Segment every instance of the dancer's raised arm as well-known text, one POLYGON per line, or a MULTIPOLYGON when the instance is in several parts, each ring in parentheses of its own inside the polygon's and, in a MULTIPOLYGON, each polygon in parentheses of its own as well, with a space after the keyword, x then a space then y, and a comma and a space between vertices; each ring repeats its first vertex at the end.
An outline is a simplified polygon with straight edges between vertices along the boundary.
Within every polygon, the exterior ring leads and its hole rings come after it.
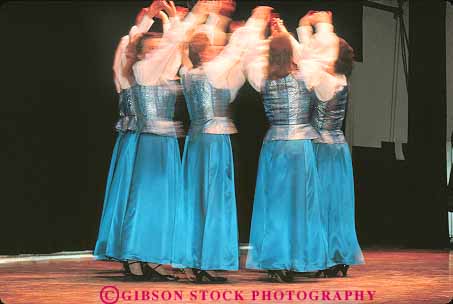
POLYGON ((138 34, 147 32, 151 27, 155 23, 153 18, 157 16, 162 9, 164 8, 162 0, 154 0, 148 8, 144 8, 137 17, 136 24, 130 29, 129 34, 130 39, 131 39, 138 34))
MULTIPOLYGON (((251 16, 243 27, 239 28, 232 34, 229 42, 218 56, 204 65, 204 68, 210 82, 217 88, 229 89, 231 91, 230 98, 232 102, 235 98, 238 91, 242 86, 246 80, 242 63, 242 57, 247 48, 251 45, 255 45, 254 41, 264 29, 267 22, 265 16, 258 11, 251 16)), ((270 11, 270 7, 266 10, 270 11)))
MULTIPOLYGON (((174 23, 168 31, 163 34, 162 38, 151 38, 149 52, 145 54, 141 54, 140 60, 134 64, 133 69, 137 83, 144 85, 156 85, 170 79, 174 78, 181 63, 180 51, 182 42, 185 41, 188 32, 204 20, 209 9, 209 5, 208 1, 198 1, 190 13, 185 17, 183 21, 179 21, 176 16, 176 10, 173 2, 162 1, 162 6, 167 13, 170 19, 174 18, 174 23)), ((140 38, 142 41, 147 39, 145 34, 145 37, 140 38)))
POLYGON ((271 29, 272 35, 279 33, 284 33, 288 34, 289 39, 292 46, 293 58, 293 63, 297 65, 297 64, 302 58, 302 47, 301 45, 294 36, 290 33, 288 31, 282 19, 278 18, 273 18, 271 21, 271 29))
POLYGON ((323 101, 330 100, 334 95, 339 85, 339 79, 335 74, 334 65, 338 57, 339 45, 339 39, 334 32, 334 28, 332 24, 332 14, 329 12, 317 12, 310 15, 309 17, 305 16, 301 19, 300 24, 301 25, 298 29, 299 38, 302 42, 303 50, 302 60, 298 64, 302 76, 308 88, 314 90, 318 98, 323 101), (315 25, 316 33, 312 34, 311 29, 311 25, 315 25))
POLYGON ((122 88, 123 89, 128 87, 131 85, 128 83, 126 83, 126 79, 124 79, 122 71, 122 65, 123 61, 122 58, 124 55, 126 51, 127 46, 129 42, 129 36, 127 35, 122 37, 115 51, 112 69, 113 71, 113 78, 115 86, 116 92, 120 93, 122 88))
POLYGON ((338 55, 339 43, 339 39, 334 31, 334 27, 332 23, 332 13, 330 12, 320 11, 322 12, 310 12, 300 19, 297 31, 299 39, 304 51, 312 60, 316 60, 325 65, 331 65, 335 62, 338 55), (313 33, 312 26, 315 28, 315 33, 313 33))
POLYGON ((311 39, 313 34, 312 23, 312 16, 315 12, 310 10, 307 14, 300 18, 299 23, 299 25, 296 31, 298 36, 299 42, 303 48, 311 39))
POLYGON ((245 52, 242 60, 244 69, 247 79, 252 87, 259 92, 261 91, 261 87, 266 75, 266 70, 268 62, 268 55, 269 45, 268 41, 264 39, 264 32, 267 25, 270 20, 271 7, 262 6, 254 9, 252 16, 247 22, 254 22, 254 20, 263 20, 257 23, 257 29, 250 32, 251 34, 247 38, 250 42, 245 52))
POLYGON ((222 45, 226 44, 227 39, 226 30, 228 25, 231 21, 230 16, 235 9, 235 2, 231 0, 222 0, 214 2, 215 7, 212 7, 212 11, 209 12, 206 22, 200 26, 196 29, 195 33, 205 33, 208 37, 212 45, 222 45))
POLYGON ((174 28, 180 24, 180 20, 184 18, 187 14, 187 9, 183 7, 176 7, 173 1, 168 1, 170 2, 163 2, 163 10, 159 12, 159 13, 156 17, 160 19, 161 19, 163 26, 163 33, 168 33, 170 29, 174 28))
POLYGON ((116 49, 112 68, 113 70, 113 77, 115 88, 118 93, 123 89, 130 88, 134 82, 132 74, 131 66, 133 63, 127 54, 127 50, 133 34, 141 32, 148 31, 154 22, 151 16, 154 15, 158 8, 156 0, 150 7, 144 8, 138 13, 135 20, 135 25, 130 30, 128 35, 122 37, 116 49))

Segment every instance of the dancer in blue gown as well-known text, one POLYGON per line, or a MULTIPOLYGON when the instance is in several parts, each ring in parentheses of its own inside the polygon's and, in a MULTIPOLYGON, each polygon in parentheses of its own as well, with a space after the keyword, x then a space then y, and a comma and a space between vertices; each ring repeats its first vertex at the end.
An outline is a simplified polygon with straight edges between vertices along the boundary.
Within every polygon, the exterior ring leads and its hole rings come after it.
POLYGON ((135 278, 141 278, 140 269, 132 269, 137 264, 142 266, 141 271, 145 277, 162 281, 175 281, 177 277, 170 275, 164 267, 157 269, 161 264, 172 264, 176 209, 181 205, 183 197, 182 168, 177 137, 182 134, 182 125, 173 121, 177 93, 179 85, 174 79, 180 64, 180 45, 185 34, 202 21, 206 3, 197 4, 183 21, 179 21, 174 2, 159 1, 171 19, 169 30, 159 39, 156 34, 140 33, 134 37, 138 61, 132 66, 136 82, 137 120, 139 136, 129 198, 121 234, 121 252, 117 258, 129 261, 135 278))
POLYGON ((246 68, 248 80, 253 87, 262 94, 266 115, 271 126, 265 137, 260 154, 253 209, 250 237, 250 247, 246 264, 246 268, 266 270, 273 281, 286 282, 294 280, 293 272, 307 272, 320 270, 330 266, 327 256, 327 247, 326 232, 321 222, 321 207, 319 199, 319 182, 315 156, 312 140, 319 136, 310 123, 310 110, 312 106, 311 94, 298 71, 292 70, 293 63, 299 62, 300 45, 287 31, 279 19, 272 19, 272 35, 268 41, 262 41, 260 45, 251 50, 246 68))
MULTIPOLYGON (((245 81, 241 63, 241 54, 245 50, 247 33, 254 30, 260 21, 255 13, 243 28, 234 32, 228 44, 224 49, 219 35, 224 37, 220 28, 196 32, 189 40, 187 54, 183 58, 183 66, 180 71, 182 83, 191 122, 190 129, 186 139, 183 157, 183 169, 185 193, 183 203, 177 212, 174 257, 174 264, 184 268, 192 268, 196 283, 211 282, 225 282, 226 278, 212 275, 208 270, 239 270, 239 247, 232 150, 229 135, 238 132, 228 114, 229 105, 235 98, 239 89, 245 81)), ((221 5, 229 5, 232 1, 226 1, 221 5)))
MULTIPOLYGON (((135 81, 131 69, 131 63, 126 56, 126 51, 130 42, 129 35, 125 35, 120 41, 115 53, 113 65, 114 79, 116 90, 119 95, 119 119, 116 124, 117 137, 112 155, 107 181, 103 210, 100 224, 98 237, 94 251, 94 255, 96 259, 105 260, 109 260, 114 256, 116 256, 120 246, 118 237, 120 233, 121 225, 127 204, 135 157, 135 152, 138 136, 136 132, 137 121, 134 96, 134 92, 135 81)), ((150 26, 150 21, 143 18, 149 8, 144 8, 137 17, 134 30, 141 28, 146 28, 150 26)), ((127 264, 125 264, 125 271, 128 272, 127 264)))
MULTIPOLYGON (((364 264, 364 259, 356 236, 354 212, 354 184, 352 164, 349 148, 342 131, 342 126, 346 110, 348 95, 347 77, 351 75, 353 59, 353 50, 343 39, 339 39, 337 48, 324 44, 318 36, 324 31, 332 32, 331 16, 327 15, 321 16, 323 24, 314 25, 320 19, 314 16, 308 24, 302 25, 299 31, 302 44, 316 44, 321 48, 334 50, 331 56, 327 55, 324 59, 312 60, 302 67, 313 84, 315 105, 313 119, 313 124, 320 133, 320 137, 315 140, 315 150, 317 161, 318 172, 321 184, 320 199, 323 223, 326 227, 328 243, 328 256, 330 261, 336 265, 324 271, 325 276, 333 277, 341 274, 346 277, 349 265, 364 264), (312 23, 318 32, 312 36, 312 23)), ((319 52, 315 55, 307 54, 307 58, 319 56, 319 52)))
MULTIPOLYGON (((153 22, 153 17, 159 14, 163 16, 162 8, 170 15, 170 23, 177 25, 175 4, 162 1, 153 1, 139 26, 134 26, 129 33, 129 41, 124 58, 127 63, 125 70, 132 70, 136 82, 133 91, 137 119, 135 144, 129 155, 132 165, 128 175, 127 188, 119 206, 113 212, 111 223, 112 238, 106 248, 104 255, 111 258, 128 262, 130 268, 129 277, 135 280, 149 280, 172 281, 178 278, 167 274, 165 270, 157 271, 156 268, 161 264, 170 264, 172 255, 174 220, 176 206, 181 203, 182 185, 181 165, 177 140, 177 136, 181 134, 180 126, 173 119, 173 115, 178 84, 172 78, 176 73, 175 66, 179 67, 177 52, 167 32, 161 39, 158 33, 147 33, 153 22)), ((165 31, 173 26, 164 26, 165 31)))

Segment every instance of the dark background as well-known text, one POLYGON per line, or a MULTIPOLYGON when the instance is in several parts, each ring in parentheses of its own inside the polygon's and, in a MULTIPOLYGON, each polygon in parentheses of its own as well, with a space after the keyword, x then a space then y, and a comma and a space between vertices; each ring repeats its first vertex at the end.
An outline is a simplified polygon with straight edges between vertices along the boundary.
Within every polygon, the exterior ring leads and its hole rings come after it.
MULTIPOLYGON (((113 86, 111 69, 113 54, 120 37, 127 33, 141 7, 148 6, 149 2, 127 1, 121 2, 44 3, 28 2, 9 2, 0 7, 0 31, 3 45, 0 49, 2 98, 0 126, 3 137, 1 164, 0 254, 41 253, 68 250, 93 249, 96 240, 102 205, 108 168, 115 137, 113 126, 117 116, 117 97, 113 86)), ((362 245, 385 245, 439 247, 433 244, 406 241, 421 215, 416 213, 417 218, 411 218, 410 203, 409 162, 395 160, 391 143, 384 145, 383 149, 353 148, 353 157, 357 193, 356 212, 358 234, 362 245)), ((249 228, 259 151, 267 126, 260 97, 246 84, 241 90, 234 106, 234 117, 240 133, 232 137, 236 169, 237 200, 241 243, 248 241, 249 228)), ((255 5, 271 5, 279 12, 290 30, 294 32, 299 18, 309 9, 330 9, 334 11, 336 31, 354 47, 358 60, 362 60, 362 1, 244 1, 240 0, 233 19, 246 19, 255 5)), ((444 229, 432 224, 426 233, 444 234, 444 229)), ((440 217, 429 217, 426 223, 433 224, 440 217)), ((191 5, 192 1, 177 1, 177 4, 191 5)))

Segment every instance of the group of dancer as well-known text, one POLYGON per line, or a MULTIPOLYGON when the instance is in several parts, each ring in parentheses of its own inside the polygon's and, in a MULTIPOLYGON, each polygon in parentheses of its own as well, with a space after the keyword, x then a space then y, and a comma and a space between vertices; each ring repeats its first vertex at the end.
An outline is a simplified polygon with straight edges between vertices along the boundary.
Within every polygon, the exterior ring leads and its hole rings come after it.
POLYGON ((323 277, 346 276, 349 265, 363 264, 364 260, 356 236, 354 217, 354 193, 352 164, 349 149, 341 129, 348 97, 348 77, 352 71, 353 49, 334 33, 331 11, 309 12, 300 19, 297 31, 298 40, 286 29, 282 20, 272 15, 272 8, 263 6, 256 7, 246 22, 231 21, 230 17, 235 8, 234 0, 198 1, 191 11, 175 6, 172 1, 157 0, 139 13, 135 24, 121 40, 114 56, 114 79, 119 98, 120 118, 116 126, 118 133, 111 162, 98 238, 94 254, 97 259, 123 261, 126 276, 134 280, 175 281, 185 277, 198 283, 227 281, 226 277, 217 276, 212 270, 235 271, 239 270, 239 246, 232 149, 229 135, 237 132, 228 108, 246 81, 262 95, 265 110, 270 126, 262 146, 256 183, 249 247, 246 268, 266 271, 272 281, 291 282, 296 275, 310 273, 323 277), (181 162, 177 138, 184 135, 181 124, 173 120, 177 95, 181 88, 189 112, 190 128, 186 136, 183 157, 181 162), (162 19, 163 33, 149 32, 155 18, 162 19))

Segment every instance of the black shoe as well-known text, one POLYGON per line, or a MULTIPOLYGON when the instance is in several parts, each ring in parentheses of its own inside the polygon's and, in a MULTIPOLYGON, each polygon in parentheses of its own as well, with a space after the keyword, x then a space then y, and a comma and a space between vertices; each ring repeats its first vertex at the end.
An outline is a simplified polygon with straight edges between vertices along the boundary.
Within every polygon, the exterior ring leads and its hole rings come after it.
POLYGON ((125 262, 122 262, 123 268, 123 273, 126 275, 131 273, 130 269, 129 264, 126 260, 125 262))
POLYGON ((268 270, 268 275, 271 280, 275 282, 284 283, 292 282, 293 280, 294 279, 290 277, 281 270, 268 270))
POLYGON ((143 266, 143 263, 139 261, 136 261, 132 262, 124 262, 123 265, 127 270, 129 270, 124 272, 127 281, 154 281, 155 279, 153 276, 146 272, 143 266), (142 272, 143 274, 140 275, 132 273, 130 270, 130 269, 129 265, 133 264, 137 264, 135 263, 140 263, 142 272), (125 265, 127 265, 127 269, 126 267, 125 265))
POLYGON ((195 281, 195 277, 192 270, 192 277, 190 272, 185 270, 184 268, 177 268, 173 269, 178 273, 184 275, 186 280, 193 282, 195 281))
POLYGON ((303 277, 312 278, 318 273, 316 272, 303 272, 291 271, 287 271, 288 275, 293 278, 299 277, 303 277))
POLYGON ((327 273, 328 277, 340 277, 340 272, 342 276, 342 277, 346 277, 349 267, 349 265, 345 264, 339 264, 329 268, 327 273))
POLYGON ((154 268, 150 267, 147 263, 142 263, 143 271, 144 269, 144 274, 146 274, 154 278, 154 281, 161 282, 163 282, 176 281, 180 279, 176 276, 170 275, 166 275, 159 273, 156 269, 162 265, 160 264, 154 268))
POLYGON ((289 270, 290 271, 286 271, 286 276, 289 282, 293 282, 295 278, 296 274, 296 272, 289 270))
POLYGON ((195 276, 195 278, 194 282, 199 284, 214 283, 224 283, 228 280, 227 279, 226 277, 217 276, 213 276, 206 271, 194 268, 192 271, 195 276))
POLYGON ((323 269, 325 270, 320 270, 315 273, 314 276, 316 278, 321 278, 319 277, 325 278, 329 277, 330 271, 330 269, 323 269))

